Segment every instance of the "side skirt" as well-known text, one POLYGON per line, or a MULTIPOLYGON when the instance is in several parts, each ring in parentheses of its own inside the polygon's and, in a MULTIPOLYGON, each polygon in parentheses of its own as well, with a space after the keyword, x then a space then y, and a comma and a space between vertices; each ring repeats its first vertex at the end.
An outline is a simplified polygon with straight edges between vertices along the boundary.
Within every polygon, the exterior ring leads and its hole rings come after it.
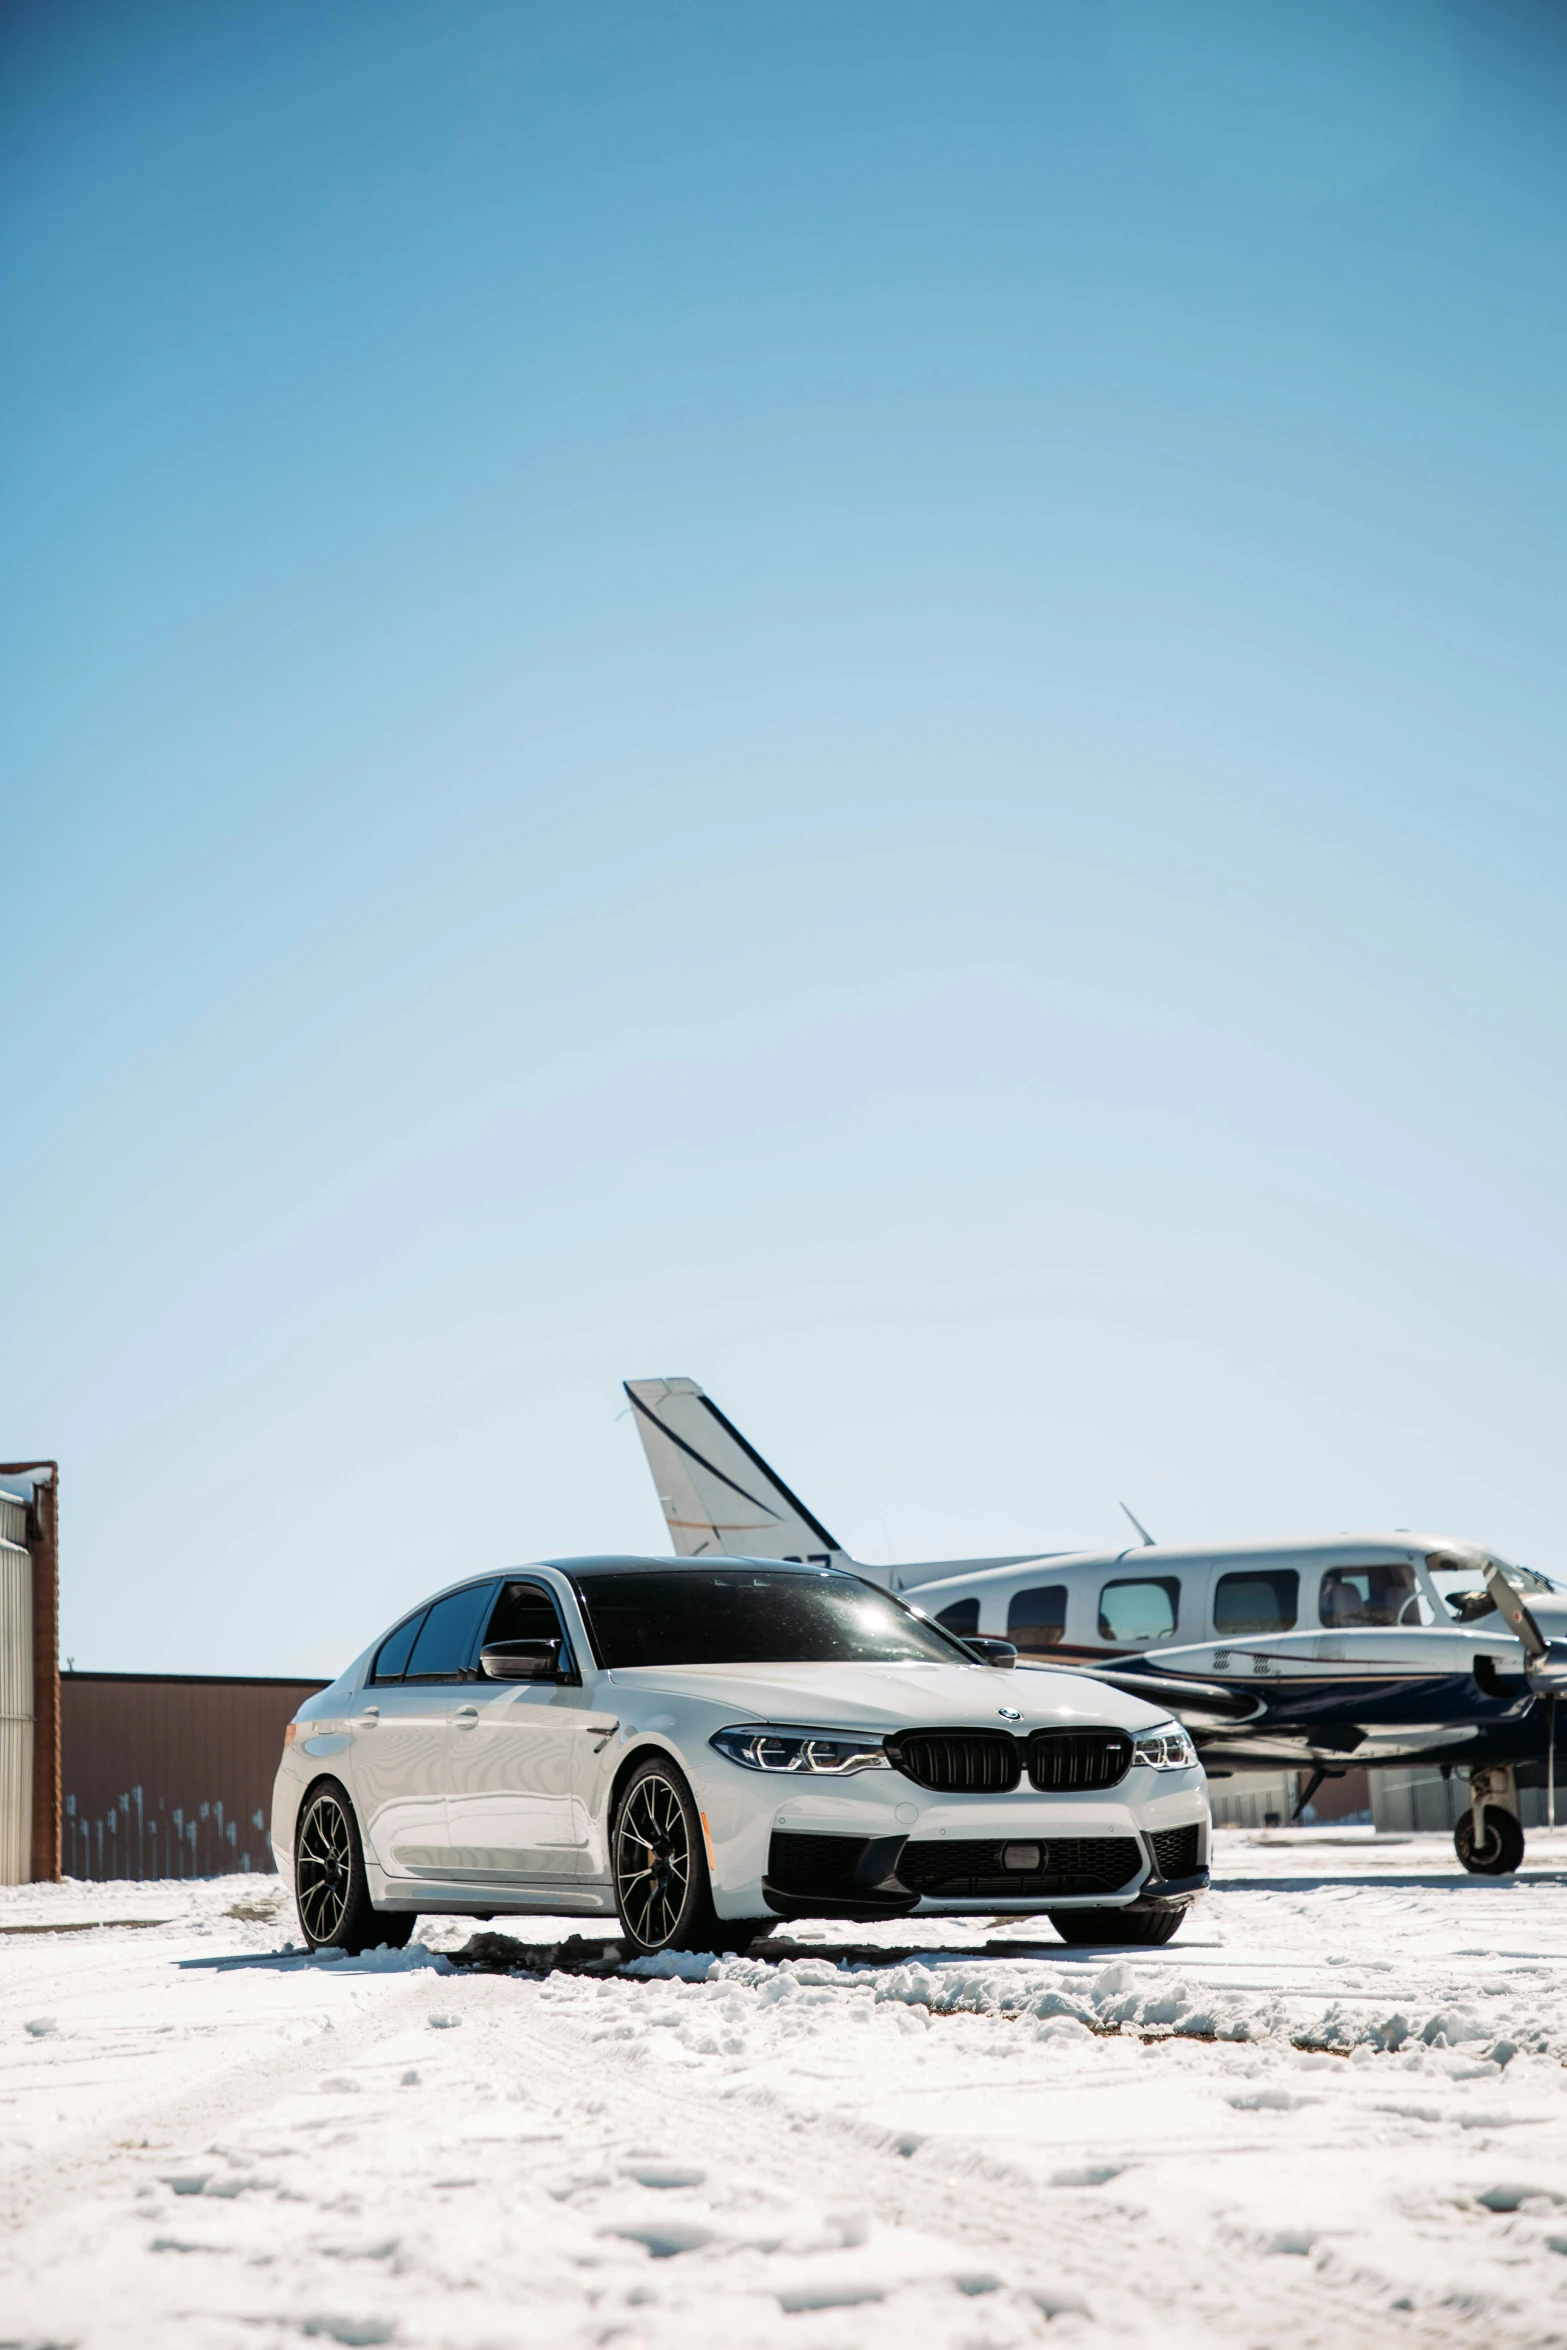
POLYGON ((390 1912, 484 1916, 505 1913, 570 1916, 616 1916, 614 1894, 607 1880, 599 1884, 581 1882, 519 1883, 514 1880, 495 1881, 487 1885, 432 1880, 414 1886, 405 1879, 375 1881, 380 1872, 374 1872, 370 1888, 373 1907, 390 1912))

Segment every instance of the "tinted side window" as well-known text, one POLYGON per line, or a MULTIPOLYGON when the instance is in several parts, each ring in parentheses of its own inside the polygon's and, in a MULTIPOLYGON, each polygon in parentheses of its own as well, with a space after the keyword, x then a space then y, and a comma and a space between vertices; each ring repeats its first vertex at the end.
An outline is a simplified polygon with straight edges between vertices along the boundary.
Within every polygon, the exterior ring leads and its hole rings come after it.
POLYGON ((496 1603, 484 1636, 483 1645, 506 1640, 550 1640, 564 1637, 564 1631, 551 1595, 540 1586, 516 1583, 505 1586, 496 1603))
MULTIPOLYGON (((1319 1603, 1320 1622, 1333 1628, 1398 1624, 1418 1592, 1413 1568, 1406 1560, 1383 1564, 1329 1570, 1323 1577, 1319 1603)), ((1417 1620, 1411 1611, 1410 1621, 1417 1620)))
POLYGON ((421 1610, 394 1631, 382 1645, 376 1656, 372 1670, 372 1679, 378 1682, 393 1681, 402 1677, 416 1637, 424 1621, 425 1611, 421 1610))
POLYGON ((960 1636, 978 1632, 980 1604, 977 1598, 970 1597, 956 1601, 939 1612, 935 1620, 960 1636))
POLYGON ((1022 1654, 1039 1653, 1060 1643, 1064 1636, 1068 1593, 1066 1586, 1050 1586, 1014 1593, 1009 1603, 1006 1634, 1022 1654))
POLYGON ((1298 1613, 1299 1577, 1295 1570, 1247 1570, 1220 1576, 1214 1598, 1214 1624, 1216 1633, 1229 1636, 1288 1631, 1295 1627, 1298 1613))
POLYGON ((460 1678, 481 1615, 490 1602, 493 1585, 483 1585, 455 1593, 431 1605, 404 1672, 405 1680, 446 1680, 460 1678))
POLYGON ((1127 1578, 1106 1583, 1100 1595, 1098 1622, 1100 1636, 1107 1641, 1119 1642, 1165 1640, 1177 1630, 1180 1587, 1177 1577, 1154 1578, 1127 1578))

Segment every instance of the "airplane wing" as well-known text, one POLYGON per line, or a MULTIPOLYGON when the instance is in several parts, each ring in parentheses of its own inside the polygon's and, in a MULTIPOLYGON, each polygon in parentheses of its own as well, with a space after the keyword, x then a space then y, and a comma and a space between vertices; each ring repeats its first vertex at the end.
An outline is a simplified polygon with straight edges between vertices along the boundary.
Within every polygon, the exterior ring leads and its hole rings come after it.
POLYGON ((717 1554, 814 1561, 823 1565, 849 1562, 841 1546, 692 1380, 679 1378, 623 1382, 677 1556, 717 1554))
POLYGON ((1085 1677, 1101 1681, 1125 1693, 1165 1707, 1186 1726, 1209 1725, 1217 1720, 1250 1721, 1259 1719, 1266 1709, 1253 1691, 1187 1677, 1099 1667, 1081 1668, 1085 1677))

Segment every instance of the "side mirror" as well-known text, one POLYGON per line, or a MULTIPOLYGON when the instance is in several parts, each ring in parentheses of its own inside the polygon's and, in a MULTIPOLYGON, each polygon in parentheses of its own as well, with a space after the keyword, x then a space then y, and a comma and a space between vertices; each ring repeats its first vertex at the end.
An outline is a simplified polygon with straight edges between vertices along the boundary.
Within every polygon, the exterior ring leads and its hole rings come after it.
POLYGON ((562 1670, 563 1642, 557 1638, 545 1640, 502 1640, 487 1646, 481 1651, 480 1668, 485 1677, 504 1681, 555 1682, 566 1677, 562 1670))
POLYGON ((963 1636, 963 1643, 975 1656, 977 1661, 997 1669, 1013 1669, 1019 1652, 1014 1644, 1002 1638, 969 1634, 963 1636))

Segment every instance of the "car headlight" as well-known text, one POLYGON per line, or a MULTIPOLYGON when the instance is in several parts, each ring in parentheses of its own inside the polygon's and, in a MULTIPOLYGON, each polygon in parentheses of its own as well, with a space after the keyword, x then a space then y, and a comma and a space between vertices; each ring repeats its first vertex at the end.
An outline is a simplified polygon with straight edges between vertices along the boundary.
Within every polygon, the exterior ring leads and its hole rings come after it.
POLYGON ((1132 1764, 1146 1764, 1157 1770, 1169 1771, 1189 1769, 1196 1766, 1198 1759, 1194 1745, 1185 1730, 1174 1724, 1168 1724, 1154 1730, 1140 1734, 1133 1739, 1132 1764))
POLYGON ((728 1759, 750 1769, 776 1774, 847 1775, 871 1768, 891 1768, 889 1758, 880 1740, 806 1727, 745 1724, 727 1727, 715 1732, 708 1743, 728 1759))

